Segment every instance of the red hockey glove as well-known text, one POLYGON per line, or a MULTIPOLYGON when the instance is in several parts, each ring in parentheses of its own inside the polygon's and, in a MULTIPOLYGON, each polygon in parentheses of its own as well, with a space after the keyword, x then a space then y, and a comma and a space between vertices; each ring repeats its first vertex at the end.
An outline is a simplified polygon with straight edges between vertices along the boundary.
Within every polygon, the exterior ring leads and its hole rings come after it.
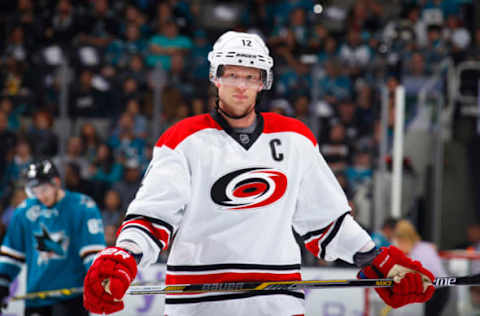
POLYGON ((121 310, 125 307, 122 298, 129 286, 136 276, 137 270, 137 264, 133 256, 123 249, 116 247, 109 247, 100 252, 88 271, 84 281, 84 293, 83 295, 85 308, 91 312, 98 314, 110 314, 121 310))
POLYGON ((419 261, 414 261, 409 258, 400 250, 393 246, 387 248, 382 247, 380 252, 370 264, 362 269, 359 274, 359 278, 394 278, 394 286, 391 288, 377 288, 375 289, 384 302, 394 308, 397 308, 412 303, 422 303, 428 301, 432 296, 435 290, 433 285, 434 277, 432 273, 423 267, 419 261))

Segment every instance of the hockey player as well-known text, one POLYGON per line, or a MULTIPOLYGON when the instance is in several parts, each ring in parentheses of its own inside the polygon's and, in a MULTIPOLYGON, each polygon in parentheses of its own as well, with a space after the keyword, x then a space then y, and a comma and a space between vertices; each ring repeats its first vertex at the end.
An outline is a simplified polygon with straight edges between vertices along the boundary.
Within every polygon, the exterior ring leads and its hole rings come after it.
MULTIPOLYGON (((82 194, 66 191, 61 188, 61 182, 57 170, 52 162, 48 160, 31 163, 25 171, 27 199, 19 205, 15 211, 0 249, 0 296, 4 304, 9 294, 9 286, 19 273, 23 264, 27 266, 27 293, 77 287, 82 286, 84 277, 96 253, 105 248, 102 220, 98 208, 92 199, 82 194)), ((88 311, 83 307, 81 294, 73 296, 57 297, 30 300, 26 301, 25 315, 36 315, 41 316, 60 315, 79 316, 88 315, 88 311)))
MULTIPOLYGON (((433 275, 418 262, 413 262, 395 247, 376 249, 369 235, 353 220, 345 195, 319 152, 315 138, 309 129, 298 120, 271 113, 258 113, 254 110, 259 91, 271 88, 273 61, 265 44, 258 35, 229 31, 218 39, 208 57, 211 64, 210 79, 218 90, 217 108, 212 113, 188 118, 178 123, 164 133, 156 143, 152 160, 135 198, 128 208, 127 215, 119 230, 116 245, 101 252, 89 270, 84 283, 84 303, 86 308, 95 313, 112 313, 124 308, 122 298, 137 272, 137 266, 143 268, 155 262, 160 252, 171 247, 167 265, 166 284, 181 284, 254 281, 279 281, 300 280, 300 252, 292 233, 292 228, 303 237, 306 248, 318 257, 327 260, 342 259, 361 267, 360 278, 396 277, 397 282, 393 288, 377 290, 385 302, 393 307, 429 300, 433 293, 433 275)), ((302 315, 304 311, 304 293, 296 291, 257 292, 166 295, 165 315, 302 315)))

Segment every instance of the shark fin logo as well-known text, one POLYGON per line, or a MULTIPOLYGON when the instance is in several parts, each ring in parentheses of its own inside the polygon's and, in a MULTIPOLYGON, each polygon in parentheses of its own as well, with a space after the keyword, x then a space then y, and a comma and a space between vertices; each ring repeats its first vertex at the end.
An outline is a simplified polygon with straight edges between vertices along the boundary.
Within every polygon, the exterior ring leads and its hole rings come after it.
POLYGON ((51 259, 56 259, 65 258, 66 256, 69 242, 69 238, 65 236, 64 232, 49 232, 45 225, 41 224, 41 228, 40 232, 35 233, 34 237, 36 241, 36 249, 39 253, 38 260, 38 264, 43 264, 41 263, 47 262, 51 259))

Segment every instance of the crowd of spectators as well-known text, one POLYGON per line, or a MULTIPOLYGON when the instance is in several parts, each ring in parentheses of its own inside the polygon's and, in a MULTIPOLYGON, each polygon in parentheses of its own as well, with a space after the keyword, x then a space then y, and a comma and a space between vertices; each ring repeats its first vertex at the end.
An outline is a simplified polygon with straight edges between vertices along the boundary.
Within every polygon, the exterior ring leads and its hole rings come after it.
MULTIPOLYGON (((102 210, 108 242, 113 242, 115 230, 135 193, 152 154, 152 146, 159 135, 151 135, 152 126, 158 125, 160 133, 182 118, 207 112, 214 107, 216 97, 208 81, 209 66, 207 56, 215 39, 226 30, 205 27, 204 1, 168 0, 164 1, 144 0, 117 1, 99 0, 69 0, 47 1, 19 0, 0 4, 1 12, 8 12, 0 22, 0 194, 3 212, 1 220, 6 226, 14 208, 23 198, 21 170, 34 159, 44 157, 53 158, 60 170, 67 189, 86 193, 94 198, 102 210), (153 121, 154 105, 155 69, 163 69, 166 80, 161 97, 163 109, 160 121, 153 121), (61 110, 62 93, 66 90, 71 132, 56 127, 61 110), (59 70, 66 60, 70 70, 66 75, 59 70), (59 151, 64 139, 65 152, 59 151)), ((410 0, 398 1, 358 0, 345 7, 334 7, 335 3, 325 6, 322 14, 313 10, 316 0, 249 0, 243 2, 243 11, 229 29, 259 33, 266 41, 275 60, 273 89, 265 93, 257 109, 273 111, 300 119, 316 132, 321 151, 351 200, 360 186, 369 184, 375 166, 379 129, 380 85, 387 84, 390 95, 390 107, 394 107, 393 91, 400 82, 406 87, 407 96, 414 96, 443 59, 449 56, 457 62, 469 59, 480 60, 480 30, 473 26, 471 1, 445 0, 410 0)), ((415 104, 407 104, 407 123, 415 114, 415 104)), ((394 118, 392 113, 388 125, 393 126, 394 118)))

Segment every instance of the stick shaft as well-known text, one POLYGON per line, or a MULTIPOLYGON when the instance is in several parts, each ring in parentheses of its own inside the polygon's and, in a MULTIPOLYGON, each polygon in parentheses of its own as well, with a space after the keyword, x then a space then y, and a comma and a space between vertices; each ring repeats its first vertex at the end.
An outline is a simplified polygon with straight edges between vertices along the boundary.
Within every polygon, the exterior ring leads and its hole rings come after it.
MULTIPOLYGON (((256 291, 298 290, 307 289, 325 288, 358 287, 363 288, 370 287, 374 288, 385 287, 392 287, 394 283, 392 279, 347 279, 343 280, 316 280, 296 281, 262 282, 241 282, 219 283, 194 284, 180 285, 171 285, 165 286, 160 284, 156 285, 131 285, 126 294, 135 295, 164 294, 185 293, 212 292, 233 292, 256 291)), ((62 289, 28 293, 24 295, 12 297, 11 300, 37 299, 41 299, 64 296, 69 296, 83 292, 83 288, 79 287, 76 288, 62 289)), ((480 274, 475 275, 458 277, 440 277, 435 279, 434 285, 436 288, 457 286, 480 285, 480 274)))
MULTIPOLYGON (((355 279, 351 280, 322 280, 300 281, 274 282, 241 282, 223 283, 201 284, 176 285, 164 286, 160 285, 142 286, 131 286, 126 293, 133 295, 158 294, 190 293, 203 292, 230 292, 253 291, 259 291, 294 290, 324 288, 355 287, 367 288, 366 287, 378 288, 383 287, 392 287, 394 283, 392 279, 366 279, 360 280, 355 279)), ((453 277, 440 277, 435 279, 434 285, 436 288, 457 286, 466 285, 480 285, 480 275, 471 275, 473 276, 453 277)))

